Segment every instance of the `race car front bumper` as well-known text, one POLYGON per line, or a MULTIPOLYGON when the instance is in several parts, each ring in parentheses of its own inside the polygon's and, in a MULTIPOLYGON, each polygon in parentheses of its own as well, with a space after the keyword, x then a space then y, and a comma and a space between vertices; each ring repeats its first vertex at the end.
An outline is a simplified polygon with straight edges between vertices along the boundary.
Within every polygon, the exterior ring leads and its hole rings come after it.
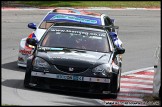
POLYGON ((26 38, 23 38, 20 43, 19 47, 19 51, 18 58, 17 65, 21 67, 26 67, 27 65, 27 58, 32 55, 33 51, 33 49, 25 46, 26 40, 26 38))
POLYGON ((89 77, 85 77, 79 78, 82 76, 74 76, 74 77, 71 75, 53 74, 48 73, 44 74, 43 72, 32 72, 31 75, 31 80, 29 84, 32 87, 44 89, 55 90, 69 91, 74 92, 88 93, 99 94, 109 94, 111 93, 110 78, 101 78, 89 77))

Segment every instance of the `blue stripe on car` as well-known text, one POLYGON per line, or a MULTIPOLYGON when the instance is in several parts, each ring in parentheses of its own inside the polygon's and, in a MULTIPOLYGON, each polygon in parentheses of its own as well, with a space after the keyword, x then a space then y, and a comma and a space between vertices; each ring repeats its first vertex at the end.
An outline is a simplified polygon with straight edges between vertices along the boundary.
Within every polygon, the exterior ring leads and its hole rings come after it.
POLYGON ((75 15, 67 14, 52 13, 50 14, 48 14, 44 20, 45 21, 49 21, 53 20, 58 21, 65 21, 74 22, 78 22, 82 23, 89 24, 101 25, 101 19, 99 18, 88 16, 75 15))

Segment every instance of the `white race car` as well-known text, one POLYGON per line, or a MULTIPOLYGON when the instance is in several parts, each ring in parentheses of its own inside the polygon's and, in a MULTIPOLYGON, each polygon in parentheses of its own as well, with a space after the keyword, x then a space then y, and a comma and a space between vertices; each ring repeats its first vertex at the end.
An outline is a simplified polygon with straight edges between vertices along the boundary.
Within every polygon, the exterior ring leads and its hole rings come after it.
MULTIPOLYGON (((77 9, 68 9, 56 8, 58 9, 54 9, 50 11, 49 11, 39 24, 37 27, 35 23, 30 23, 29 22, 28 27, 35 30, 27 37, 22 39, 21 39, 19 47, 18 62, 19 63, 17 63, 19 67, 26 67, 27 63, 27 59, 31 54, 32 56, 33 50, 34 52, 34 47, 28 44, 27 44, 26 40, 29 38, 35 38, 39 43, 39 41, 46 30, 56 22, 62 22, 60 21, 69 22, 75 22, 87 24, 99 25, 108 26, 114 26, 114 29, 108 29, 111 30, 113 32, 118 32, 118 30, 118 28, 115 28, 114 23, 115 22, 114 19, 110 19, 106 14, 95 13, 77 9), (117 29, 117 31, 115 31, 116 29, 117 29)), ((123 43, 121 42, 120 42, 121 44, 123 43)), ((118 40, 120 40, 119 38, 118 40)))

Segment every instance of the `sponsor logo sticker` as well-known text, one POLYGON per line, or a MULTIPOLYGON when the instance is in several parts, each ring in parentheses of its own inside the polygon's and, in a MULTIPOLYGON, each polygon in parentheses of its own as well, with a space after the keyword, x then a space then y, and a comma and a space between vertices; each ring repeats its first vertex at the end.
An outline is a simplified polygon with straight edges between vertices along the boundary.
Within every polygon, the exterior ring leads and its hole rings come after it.
POLYGON ((24 50, 20 50, 18 51, 22 54, 31 54, 31 51, 26 51, 25 49, 24 50))
POLYGON ((87 23, 96 24, 97 24, 97 21, 95 20, 87 19, 74 16, 69 15, 65 15, 59 14, 54 16, 49 20, 62 19, 74 21, 87 23))

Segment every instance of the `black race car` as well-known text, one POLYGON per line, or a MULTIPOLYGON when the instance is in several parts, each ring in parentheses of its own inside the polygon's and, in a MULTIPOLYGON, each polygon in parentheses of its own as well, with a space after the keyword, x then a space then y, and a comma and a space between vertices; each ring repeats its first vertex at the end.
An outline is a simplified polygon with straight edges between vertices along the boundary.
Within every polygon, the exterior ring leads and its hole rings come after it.
POLYGON ((49 89, 54 89, 70 91, 84 92, 98 94, 112 94, 112 98, 116 98, 118 93, 120 89, 120 84, 121 68, 122 64, 119 55, 124 53, 126 49, 116 47, 113 42, 111 38, 107 29, 111 27, 102 26, 84 25, 85 24, 69 23, 63 22, 61 23, 57 23, 51 26, 42 37, 38 44, 34 38, 29 38, 27 41, 28 44, 35 46, 35 49, 32 56, 27 59, 27 65, 25 77, 24 82, 24 86, 30 88, 28 87, 33 87, 49 89))

